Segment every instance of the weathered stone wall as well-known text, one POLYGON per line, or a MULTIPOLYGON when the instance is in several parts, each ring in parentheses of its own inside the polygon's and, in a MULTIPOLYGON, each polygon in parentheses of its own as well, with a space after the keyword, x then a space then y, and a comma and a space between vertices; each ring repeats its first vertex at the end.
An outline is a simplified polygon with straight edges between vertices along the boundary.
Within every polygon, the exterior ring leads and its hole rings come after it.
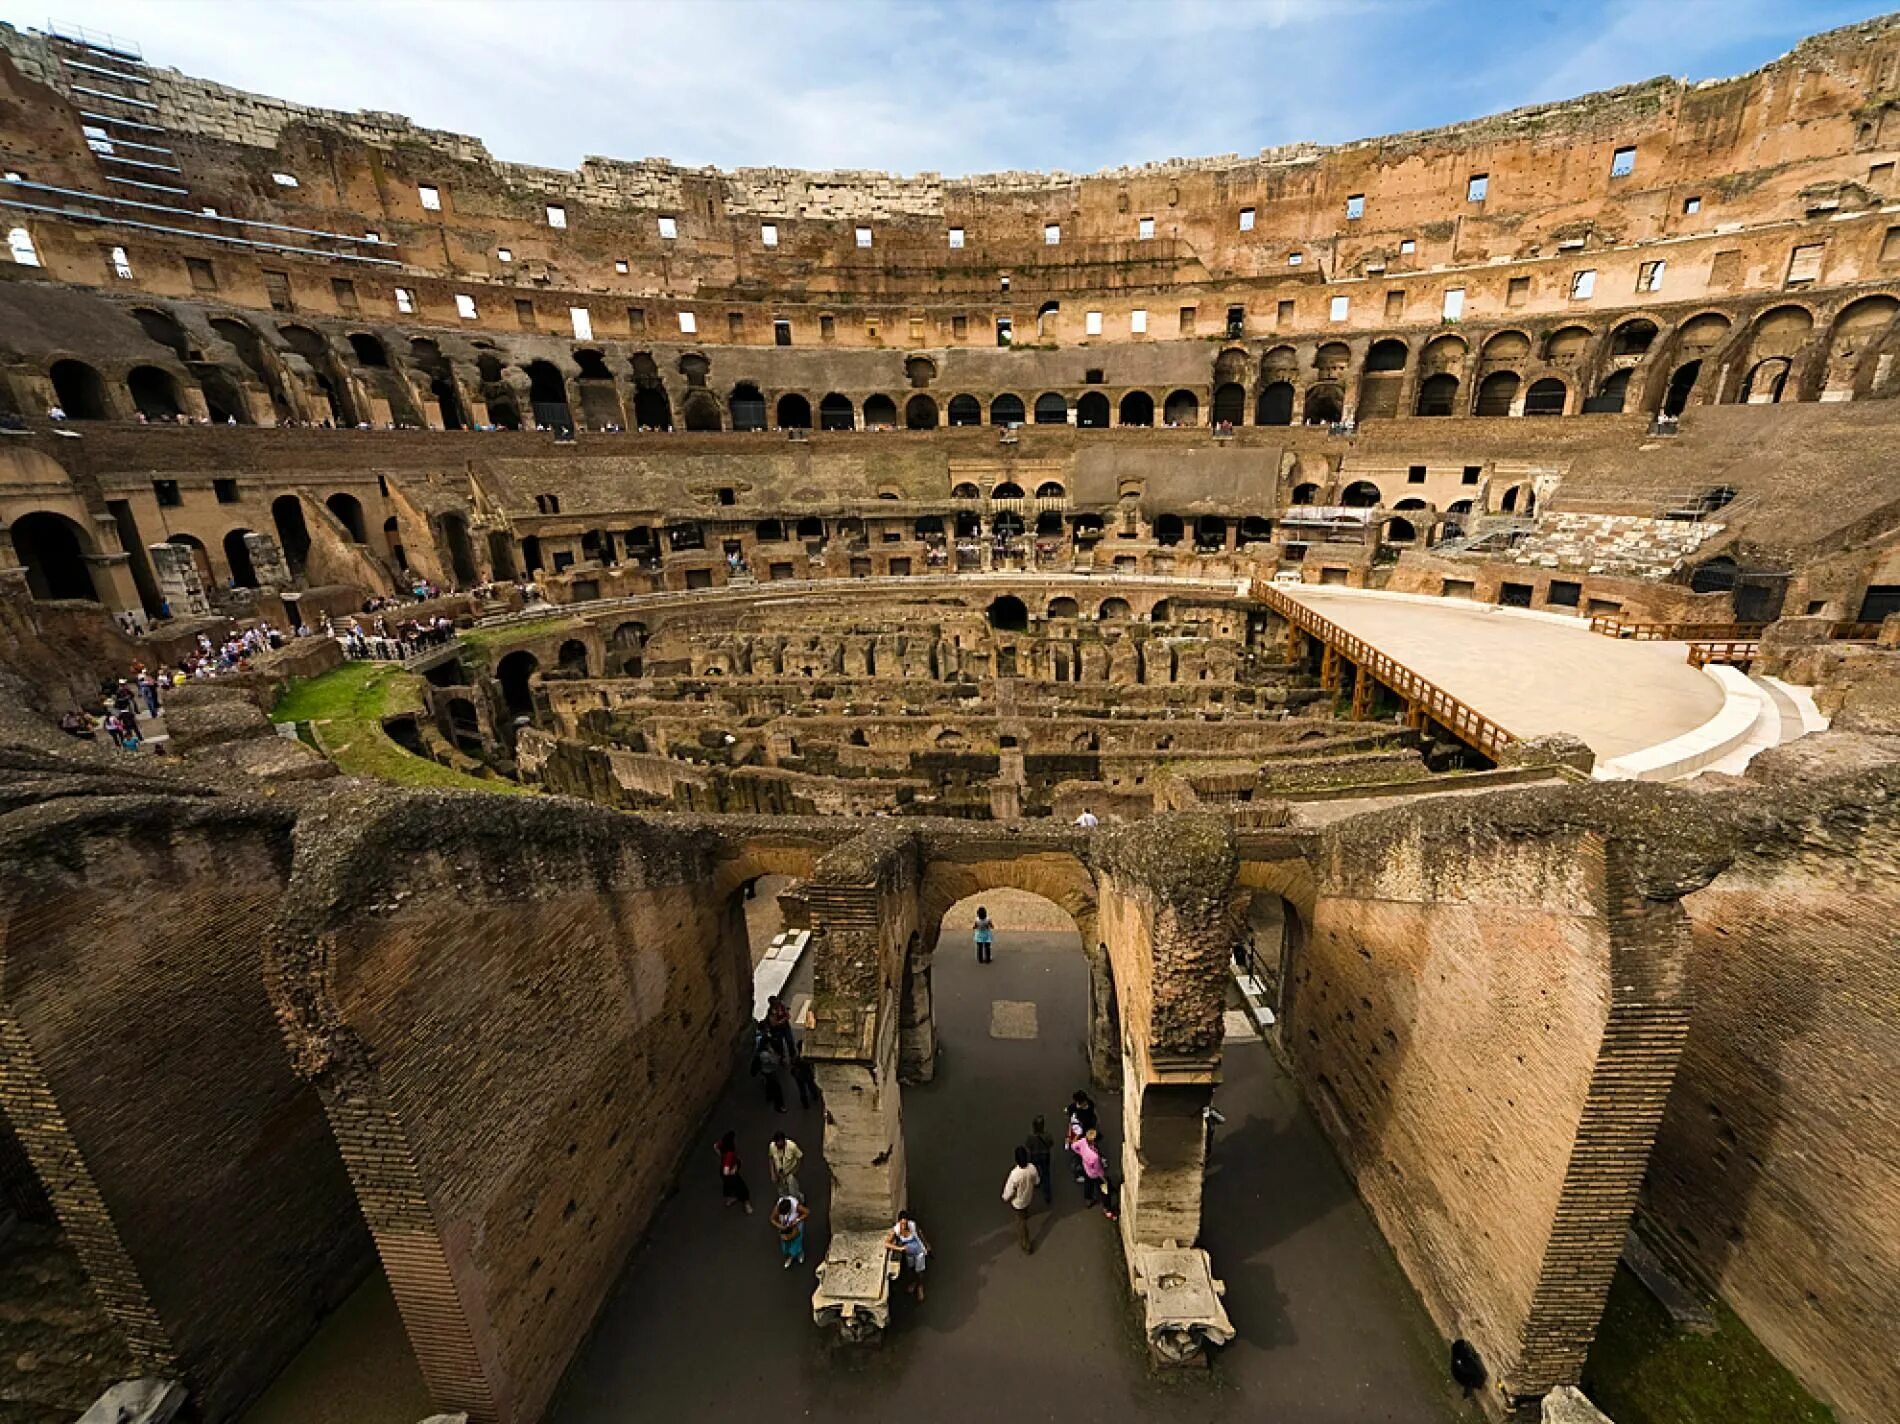
POLYGON ((269 957, 272 982, 299 1067, 317 1081, 429 1387, 438 1404, 489 1424, 535 1421, 670 1183, 681 1152, 725 1082, 750 1004, 749 956, 738 901, 709 895, 716 847, 710 835, 663 828, 576 802, 367 792, 327 802, 299 822, 297 874, 269 957))
POLYGON ((1739 852, 1734 866, 1683 902, 1691 923, 1694 1006, 1681 1067, 1656 1144, 1643 1205, 1646 1220, 1718 1291, 1762 1341, 1849 1424, 1871 1424, 1900 1417, 1900 1368, 1892 1345, 1900 1311, 1900 1036, 1892 1008, 1900 999, 1900 895, 1894 876, 1900 865, 1899 775, 1891 762, 1874 771, 1822 780, 1800 761, 1776 769, 1769 757, 1765 789, 1748 793, 1741 811, 1739 852))
POLYGON ((1301 1080, 1440 1331, 1472 1340, 1508 1401, 1574 1381, 1595 1328, 1687 1021, 1681 972, 1688 934, 1673 899, 1719 863, 1719 851, 1667 826, 1647 789, 1530 792, 1384 813, 1332 827, 1322 838, 1312 934, 1293 965, 1285 1034, 1301 1080))
POLYGON ((203 1419, 233 1418, 300 1348, 323 1315, 355 1286, 372 1264, 368 1236, 316 1095, 292 1073, 259 969, 259 948, 290 872, 289 816, 228 801, 130 796, 45 801, 0 821, 0 1099, 96 1289, 145 1371, 186 1377, 203 1419))

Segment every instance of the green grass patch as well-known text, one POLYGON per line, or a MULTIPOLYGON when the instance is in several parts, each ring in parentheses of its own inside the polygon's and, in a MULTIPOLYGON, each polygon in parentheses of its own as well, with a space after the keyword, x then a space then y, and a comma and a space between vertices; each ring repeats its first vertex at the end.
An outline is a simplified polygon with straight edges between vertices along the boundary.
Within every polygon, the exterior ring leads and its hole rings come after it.
POLYGON ((496 647, 527 641, 559 631, 584 630, 587 626, 584 620, 570 616, 559 616, 529 622, 468 629, 458 635, 460 642, 470 648, 486 652, 496 647))
POLYGON ((1601 1325, 1584 1370, 1582 1388, 1616 1424, 1836 1424, 1832 1411, 1814 1399, 1720 1300, 1713 1304, 1718 1326, 1711 1336, 1674 1330, 1665 1311, 1626 1267, 1618 1266, 1601 1325))
POLYGON ((272 710, 273 721, 311 724, 331 759, 346 773, 367 776, 413 788, 477 790, 510 794, 521 793, 523 788, 503 778, 487 779, 470 776, 404 750, 382 729, 384 717, 406 713, 422 714, 421 678, 392 662, 352 661, 315 678, 294 680, 272 710))

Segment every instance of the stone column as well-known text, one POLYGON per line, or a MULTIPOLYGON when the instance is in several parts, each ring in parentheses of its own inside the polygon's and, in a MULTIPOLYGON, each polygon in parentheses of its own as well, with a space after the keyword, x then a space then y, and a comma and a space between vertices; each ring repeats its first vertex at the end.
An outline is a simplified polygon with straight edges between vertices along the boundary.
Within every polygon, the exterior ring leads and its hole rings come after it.
POLYGON ((278 544, 270 534, 248 531, 242 538, 259 585, 264 587, 287 588, 292 584, 292 576, 278 544))
POLYGON ((207 616, 212 610, 193 550, 189 547, 167 543, 159 543, 146 546, 159 592, 174 616, 207 616))

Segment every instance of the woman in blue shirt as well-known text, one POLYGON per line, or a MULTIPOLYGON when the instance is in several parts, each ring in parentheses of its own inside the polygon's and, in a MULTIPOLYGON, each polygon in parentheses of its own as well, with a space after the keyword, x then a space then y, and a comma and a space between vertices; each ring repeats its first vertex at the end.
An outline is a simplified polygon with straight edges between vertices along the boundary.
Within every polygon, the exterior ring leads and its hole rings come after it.
POLYGON ((979 907, 976 912, 973 936, 978 963, 991 963, 994 930, 985 907, 979 907))

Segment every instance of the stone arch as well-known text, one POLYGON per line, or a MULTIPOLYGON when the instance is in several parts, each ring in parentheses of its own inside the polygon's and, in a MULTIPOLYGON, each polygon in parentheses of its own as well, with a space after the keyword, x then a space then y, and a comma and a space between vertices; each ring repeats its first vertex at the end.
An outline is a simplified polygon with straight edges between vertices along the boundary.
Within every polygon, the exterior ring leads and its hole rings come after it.
POLYGON ((1508 364, 1522 363, 1530 358, 1531 343, 1527 333, 1516 329, 1506 329, 1494 333, 1487 337, 1480 348, 1480 364, 1486 368, 1508 364))
POLYGON ((1792 364, 1787 356, 1773 356, 1757 362, 1747 373, 1741 391, 1741 402, 1747 404, 1766 404, 1781 403, 1792 364))
POLYGON ((1237 382, 1225 382, 1215 388, 1210 416, 1212 423, 1218 426, 1239 426, 1245 423, 1246 394, 1243 386, 1237 382))
POLYGON ((1120 597, 1110 597, 1102 601, 1097 610, 1098 621, 1117 622, 1130 620, 1133 615, 1132 607, 1128 600, 1120 597))
POLYGON ((1124 394, 1119 403, 1119 424, 1123 426, 1152 427, 1155 420, 1155 406, 1153 397, 1147 391, 1133 390, 1124 394))
POLYGON ((904 418, 906 428, 912 430, 928 430, 938 428, 940 423, 938 403, 929 395, 920 393, 912 396, 906 404, 904 418))
POLYGON ((1025 631, 1028 626, 1028 612, 1023 600, 1013 595, 1003 595, 993 599, 986 610, 986 618, 994 630, 1016 632, 1025 631))
POLYGON ((1454 371, 1462 369, 1469 352, 1469 345, 1462 337, 1447 333, 1436 337, 1423 348, 1419 363, 1421 371, 1428 373, 1439 371, 1454 371))
POLYGON ((992 398, 990 405, 990 424, 1000 426, 1022 425, 1026 417, 1026 408, 1021 397, 1012 393, 1002 393, 992 398))
POLYGON ((1076 403, 1076 424, 1078 428, 1091 429, 1104 429, 1109 427, 1111 420, 1111 407, 1107 396, 1099 391, 1089 391, 1080 396, 1076 403))
POLYGON ((104 382, 97 370, 84 362, 72 359, 63 359, 53 363, 49 371, 56 402, 69 418, 75 420, 102 420, 108 418, 109 412, 104 382))
POLYGON ((866 428, 891 428, 897 425, 897 412, 894 400, 888 396, 880 393, 868 396, 863 403, 862 409, 863 423, 866 428))
POLYGON ((1276 380, 1262 387, 1256 403, 1255 425, 1281 426, 1291 425, 1294 413, 1295 391, 1293 382, 1285 380, 1276 380))
POLYGON ((1069 406, 1066 397, 1058 392, 1046 392, 1036 398, 1033 409, 1033 422, 1038 425, 1065 425, 1069 423, 1069 406))
POLYGON ((1672 374, 1662 404, 1662 414, 1673 417, 1678 416, 1686 409, 1699 378, 1703 362, 1700 358, 1681 363, 1672 374))
POLYGON ((1078 616, 1079 606, 1076 599, 1066 596, 1051 598, 1047 606, 1046 617, 1053 619, 1073 619, 1078 616))
POLYGON ((1648 352, 1659 333, 1656 323, 1646 318, 1633 318, 1620 324, 1611 331, 1609 353, 1612 358, 1640 356, 1648 352))
POLYGON ((775 423, 779 428, 788 430, 795 429, 810 430, 813 424, 813 415, 810 401, 799 393, 787 393, 778 399, 775 414, 775 423))
POLYGON ((362 504, 355 496, 345 492, 334 492, 325 499, 325 506, 343 525, 352 543, 364 545, 367 541, 367 528, 362 504))
POLYGON ((1492 371, 1480 380, 1473 414, 1480 417, 1501 417, 1510 415, 1522 381, 1515 371, 1492 371))
POLYGON ((1525 416, 1561 416, 1565 413, 1569 397, 1569 386, 1563 381, 1555 377, 1545 377, 1532 383, 1526 392, 1523 412, 1525 416))
POLYGON ((1594 336, 1589 328, 1576 324, 1566 324, 1549 333, 1543 342, 1542 358, 1545 363, 1561 365, 1574 365, 1584 357, 1594 336))
POLYGON ((948 424, 957 427, 976 426, 982 424, 982 406, 975 396, 967 394, 960 394, 953 397, 948 404, 948 424))
POLYGON ((388 366, 387 351, 382 341, 372 333, 354 332, 347 335, 347 339, 359 365, 368 368, 383 368, 388 366))
POLYGON ((293 577, 300 577, 304 571, 311 545, 311 540, 301 498, 295 494, 286 493, 277 497, 271 507, 273 522, 279 548, 284 558, 286 566, 293 577))
MULTIPOLYGON (((244 528, 233 528, 223 535, 221 545, 229 573, 230 582, 237 587, 255 588, 259 586, 259 581, 246 539, 251 531, 244 528)), ((179 542, 179 536, 174 536, 173 542, 179 542)))
POLYGON ((1409 357, 1409 350, 1404 342, 1395 338, 1386 338, 1374 342, 1368 351, 1364 368, 1366 374, 1387 374, 1403 371, 1409 357))
POLYGON ((913 388, 922 389, 932 385, 938 374, 936 362, 929 357, 921 354, 914 354, 906 358, 905 365, 906 378, 913 388))
POLYGON ((1374 482, 1364 480, 1350 482, 1341 493, 1340 502, 1342 506, 1350 508, 1376 508, 1382 501, 1382 493, 1374 482))
POLYGON ((170 312, 148 307, 135 307, 131 313, 149 339, 171 351, 174 356, 183 361, 192 359, 193 349, 183 326, 170 312))
POLYGON ((1871 395, 1878 372, 1878 357, 1894 326, 1896 315, 1900 315, 1900 301, 1888 294, 1871 294, 1848 304, 1837 316, 1829 333, 1827 358, 1820 385, 1826 399, 1856 398, 1871 395))
POLYGON ((1171 392, 1166 398, 1163 408, 1163 419, 1165 424, 1171 426, 1194 426, 1199 424, 1199 400, 1193 392, 1183 388, 1171 392))
POLYGON ((173 374, 159 367, 143 365, 134 368, 127 374, 127 391, 136 410, 149 421, 175 421, 185 412, 178 382, 173 374))
POLYGON ((719 403, 712 394, 704 390, 693 390, 687 395, 683 404, 685 427, 689 432, 718 432, 724 428, 719 403))
POLYGON ((588 649, 584 641, 577 638, 569 638, 560 644, 557 653, 557 666, 562 673, 587 675, 590 669, 588 649))
POLYGON ((742 382, 735 385, 729 397, 730 428, 736 432, 752 432, 763 431, 766 427, 766 402, 757 385, 750 382, 742 382))
POLYGON ((822 398, 819 405, 819 415, 820 429, 827 431, 843 431, 856 429, 856 412, 854 404, 849 397, 837 392, 830 392, 822 398))
POLYGON ((501 690, 504 704, 512 718, 532 718, 534 711, 531 680, 539 670, 539 660, 528 650, 515 650, 502 657, 496 665, 495 676, 501 690))
POLYGON ((69 515, 38 509, 14 519, 8 527, 15 555, 26 570, 28 591, 34 599, 100 601, 87 559, 97 551, 91 534, 69 515))
POLYGON ((465 589, 474 585, 478 578, 467 521, 460 513, 449 511, 439 515, 438 523, 443 542, 447 548, 449 568, 456 586, 465 589))
POLYGON ((1302 416, 1305 424, 1331 424, 1339 422, 1343 418, 1344 408, 1344 396, 1342 386, 1328 382, 1314 385, 1307 390, 1304 400, 1302 416))
POLYGON ((1440 371, 1426 377, 1419 383, 1415 406, 1415 414, 1422 417, 1450 416, 1457 413, 1459 378, 1448 371, 1440 371))
POLYGON ((1288 502, 1293 505, 1311 505, 1317 502, 1321 489, 1317 483, 1305 482, 1295 486, 1292 490, 1288 502))

